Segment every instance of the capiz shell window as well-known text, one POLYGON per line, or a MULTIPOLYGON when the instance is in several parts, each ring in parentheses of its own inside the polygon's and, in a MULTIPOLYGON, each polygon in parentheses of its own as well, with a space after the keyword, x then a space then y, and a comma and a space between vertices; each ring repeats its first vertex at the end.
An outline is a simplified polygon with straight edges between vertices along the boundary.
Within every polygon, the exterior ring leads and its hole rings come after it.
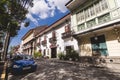
POLYGON ((85 28, 84 22, 83 24, 78 25, 78 32, 80 30, 84 30, 85 28))
POLYGON ((109 13, 102 16, 98 17, 98 22, 99 24, 104 23, 108 21, 110 21, 110 14, 109 13))
POLYGON ((96 25, 96 22, 94 18, 93 20, 91 20, 87 22, 87 27, 89 27, 87 28, 92 27, 96 25))

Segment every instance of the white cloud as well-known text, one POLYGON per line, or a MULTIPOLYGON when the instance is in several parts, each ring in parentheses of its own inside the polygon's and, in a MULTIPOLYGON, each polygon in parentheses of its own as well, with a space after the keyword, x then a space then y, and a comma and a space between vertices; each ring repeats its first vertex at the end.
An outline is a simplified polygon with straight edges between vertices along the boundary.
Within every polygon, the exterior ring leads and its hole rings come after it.
MULTIPOLYGON (((37 20, 39 19, 35 19, 32 15, 32 13, 31 15, 30 13, 26 15, 27 19, 31 20, 32 21, 34 25, 38 25, 38 21, 37 20)), ((23 22, 19 25, 21 25, 21 29, 24 29, 26 27, 24 26, 26 21, 23 22)))
POLYGON ((48 2, 48 4, 52 5, 50 6, 55 6, 57 9, 63 13, 67 11, 67 7, 66 9, 65 4, 70 0, 47 0, 48 2))
POLYGON ((70 0, 33 0, 34 7, 33 5, 33 7, 29 9, 29 14, 27 16, 29 19, 37 24, 37 20, 31 15, 36 15, 41 19, 45 19, 49 17, 53 17, 55 15, 55 11, 56 9, 61 12, 64 13, 67 11, 67 7, 66 9, 65 4, 70 0))
POLYGON ((22 29, 26 28, 24 26, 25 23, 22 22, 20 25, 21 25, 21 29, 22 29))
POLYGON ((37 19, 35 19, 30 13, 25 16, 32 21, 35 25, 38 25, 37 19))
POLYGON ((33 14, 37 15, 42 19, 44 19, 48 17, 49 12, 49 8, 47 4, 44 0, 35 0, 33 1, 34 5, 33 7, 32 7, 30 12, 33 14))

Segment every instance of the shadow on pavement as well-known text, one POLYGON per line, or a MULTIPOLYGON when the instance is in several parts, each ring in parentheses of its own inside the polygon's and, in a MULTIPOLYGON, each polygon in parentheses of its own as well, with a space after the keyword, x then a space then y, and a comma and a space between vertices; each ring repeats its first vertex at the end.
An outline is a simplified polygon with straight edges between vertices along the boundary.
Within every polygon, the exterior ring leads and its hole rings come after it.
POLYGON ((89 66, 85 66, 82 64, 75 64, 55 62, 51 62, 46 60, 47 61, 42 61, 38 64, 41 66, 38 66, 37 71, 32 73, 17 75, 13 76, 8 80, 120 80, 120 72, 114 72, 110 69, 102 67, 95 67, 89 66))

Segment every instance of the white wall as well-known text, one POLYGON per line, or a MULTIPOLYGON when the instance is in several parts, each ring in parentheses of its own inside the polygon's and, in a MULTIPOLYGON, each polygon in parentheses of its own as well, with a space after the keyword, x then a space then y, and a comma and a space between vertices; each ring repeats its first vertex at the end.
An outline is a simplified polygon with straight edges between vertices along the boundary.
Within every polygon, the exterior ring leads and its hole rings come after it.
POLYGON ((65 25, 63 25, 58 29, 56 30, 57 34, 56 33, 57 39, 57 46, 58 44, 57 52, 60 53, 58 52, 63 52, 64 50, 64 42, 62 38, 62 33, 64 33, 64 29, 65 25))
MULTIPOLYGON (((65 29, 66 23, 61 24, 60 26, 57 26, 59 27, 55 29, 57 40, 56 47, 57 45, 57 56, 58 54, 58 53, 62 52, 65 53, 65 46, 66 46, 70 45, 69 46, 71 45, 75 47, 73 48, 78 51, 78 45, 76 40, 74 38, 73 40, 69 39, 66 41, 62 39, 62 33, 66 32, 65 31, 65 29), (66 44, 67 44, 68 45, 66 45, 66 44)), ((51 42, 50 44, 49 40, 52 36, 52 32, 53 30, 49 31, 47 33, 43 35, 41 35, 41 41, 45 40, 44 39, 44 37, 46 34, 47 38, 46 37, 47 41, 47 45, 45 46, 41 45, 39 48, 38 46, 38 50, 37 48, 38 51, 41 46, 42 54, 44 53, 44 48, 46 51, 46 56, 52 57, 51 56, 51 47, 50 49, 51 42)))

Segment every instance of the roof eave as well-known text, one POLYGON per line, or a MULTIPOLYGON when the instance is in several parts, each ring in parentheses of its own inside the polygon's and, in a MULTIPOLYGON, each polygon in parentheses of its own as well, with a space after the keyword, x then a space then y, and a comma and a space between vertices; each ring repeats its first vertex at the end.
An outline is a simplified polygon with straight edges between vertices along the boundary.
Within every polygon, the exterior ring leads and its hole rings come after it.
POLYGON ((30 33, 32 33, 34 29, 30 29, 22 38, 23 41, 30 33))
POLYGON ((65 6, 69 6, 72 2, 74 0, 72 0, 68 1, 65 5, 65 6))

